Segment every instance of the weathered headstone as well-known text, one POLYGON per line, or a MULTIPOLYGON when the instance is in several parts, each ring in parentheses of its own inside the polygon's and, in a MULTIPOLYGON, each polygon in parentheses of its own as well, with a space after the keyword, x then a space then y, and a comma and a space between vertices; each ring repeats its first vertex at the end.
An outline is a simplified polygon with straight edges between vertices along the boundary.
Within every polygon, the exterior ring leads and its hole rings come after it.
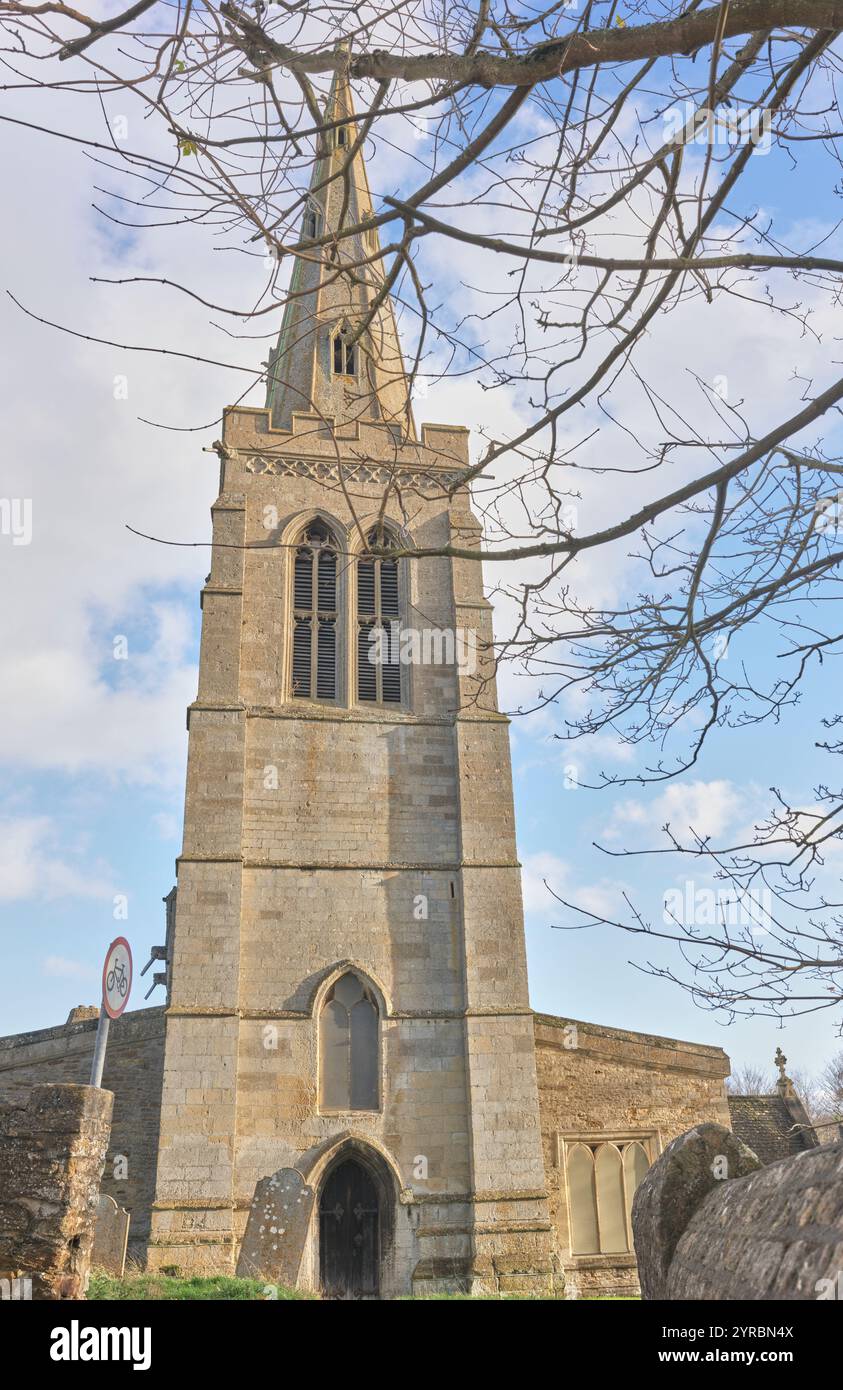
POLYGON ((239 1277, 261 1278, 273 1283, 295 1286, 297 1280, 314 1201, 313 1190, 304 1181, 297 1169, 285 1168, 257 1182, 236 1270, 239 1277))
POLYGON ((130 1214, 109 1195, 101 1194, 98 1200, 91 1265, 121 1279, 124 1275, 130 1220, 130 1214))
POLYGON ((678 1242, 693 1214, 711 1190, 727 1179, 741 1177, 763 1166, 755 1154, 729 1130, 715 1123, 703 1123, 674 1139, 647 1172, 635 1193, 632 1214, 634 1239, 643 1299, 664 1299, 668 1269, 678 1242))

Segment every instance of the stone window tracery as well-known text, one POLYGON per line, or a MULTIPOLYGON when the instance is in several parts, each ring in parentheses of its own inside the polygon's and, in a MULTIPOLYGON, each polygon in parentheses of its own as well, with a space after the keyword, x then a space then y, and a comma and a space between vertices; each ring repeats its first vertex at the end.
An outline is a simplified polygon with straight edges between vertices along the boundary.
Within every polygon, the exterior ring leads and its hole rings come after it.
POLYGON ((357 376, 357 343, 352 340, 351 331, 349 325, 345 324, 334 333, 332 351, 333 374, 353 377, 357 376))
POLYGON ((566 1166, 571 1252, 574 1256, 624 1254, 633 1252, 631 1212, 634 1193, 650 1164, 645 1141, 637 1139, 615 1140, 581 1141, 566 1142, 566 1166))
POLYGON ((320 1108, 324 1111, 372 1111, 380 1108, 380 1012, 374 993, 364 980, 354 972, 347 972, 332 985, 322 1005, 319 1016, 320 1108))

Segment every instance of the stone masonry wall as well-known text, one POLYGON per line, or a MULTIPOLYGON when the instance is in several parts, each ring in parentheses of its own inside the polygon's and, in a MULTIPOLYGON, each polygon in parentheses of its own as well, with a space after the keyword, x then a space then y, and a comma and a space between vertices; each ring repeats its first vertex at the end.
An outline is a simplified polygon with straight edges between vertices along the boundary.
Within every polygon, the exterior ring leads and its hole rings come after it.
MULTIPOLYGON (((352 557, 377 516, 393 469, 401 488, 389 493, 386 519, 419 547, 446 542, 474 543, 479 532, 464 494, 449 495, 450 469, 467 464, 466 432, 423 427, 420 441, 400 440, 392 428, 364 420, 325 430, 312 417, 293 415, 291 432, 271 428, 263 411, 226 411, 221 495, 213 508, 216 548, 204 593, 199 699, 191 706, 184 849, 179 862, 160 1148, 150 1260, 192 1269, 232 1270, 257 1181, 294 1166, 308 1179, 325 1154, 352 1135, 385 1156, 396 1214, 396 1292, 408 1289, 413 1270, 480 1255, 479 1278, 549 1273, 546 1215, 506 724, 495 707, 493 682, 476 692, 448 661, 402 667, 402 704, 374 707, 355 699, 354 563, 340 565, 340 609, 352 615, 337 639, 338 700, 329 705, 290 697, 292 557, 302 526, 318 511, 352 557), (320 1000, 337 970, 350 966, 363 973, 382 997, 382 1104, 376 1112, 322 1113, 318 1103, 317 1017, 320 1000), (429 1212, 403 1235, 397 1227, 415 1204, 429 1212)), ((407 626, 452 631, 456 623, 490 637, 490 613, 478 565, 453 566, 437 556, 402 565, 402 605, 407 626)), ((313 1270, 315 1240, 307 1241, 302 1269, 313 1270)))
POLYGON ((103 1163, 108 1145, 113 1098, 110 1092, 89 1086, 61 1084, 33 1086, 19 1101, 0 1104, 0 1277, 5 1281, 31 1280, 31 1296, 35 1299, 80 1299, 87 1286, 103 1163))
MULTIPOLYGON (((148 1235, 158 1141, 165 1026, 164 1010, 160 1007, 129 1012, 111 1023, 102 1087, 115 1094, 111 1135, 101 1189, 131 1213, 130 1252, 143 1248, 148 1235), (125 1156, 126 1178, 121 1177, 120 1156, 125 1156)), ((22 1102, 35 1085, 50 1083, 88 1083, 97 1024, 95 1009, 92 1017, 53 1028, 0 1038, 0 1100, 22 1102)))
POLYGON ((571 1255, 565 1164, 565 1143, 581 1138, 641 1138, 653 1161, 669 1141, 695 1123, 707 1120, 729 1125, 724 1083, 731 1064, 721 1049, 538 1014, 535 1020, 540 1114, 551 1216, 559 1259, 563 1267, 568 1290, 582 1296, 597 1292, 636 1292, 637 1284, 635 1255, 571 1255))

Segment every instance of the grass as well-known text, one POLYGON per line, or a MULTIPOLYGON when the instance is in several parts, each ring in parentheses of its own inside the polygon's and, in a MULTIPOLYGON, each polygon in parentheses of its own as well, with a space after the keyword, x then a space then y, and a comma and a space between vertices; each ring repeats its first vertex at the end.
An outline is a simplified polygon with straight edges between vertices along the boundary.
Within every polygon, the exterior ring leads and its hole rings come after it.
MULTIPOLYGON (((221 1301, 318 1300, 318 1294, 269 1284, 262 1281, 225 1276, 203 1277, 184 1277, 159 1273, 147 1273, 137 1268, 130 1268, 121 1280, 98 1270, 92 1272, 87 1295, 88 1301, 221 1301)), ((398 1301, 549 1301, 525 1294, 501 1294, 433 1293, 415 1297, 407 1296, 398 1301)), ((594 1301, 636 1301, 616 1296, 594 1301)), ((551 1301, 566 1301, 563 1293, 551 1301)))
MULTIPOLYGON (((288 1300, 309 1301, 319 1300, 319 1295, 300 1289, 287 1289, 281 1284, 268 1284, 261 1279, 235 1279, 229 1275, 217 1275, 207 1279, 181 1276, 177 1273, 149 1275, 142 1269, 129 1265, 123 1279, 115 1279, 100 1269, 92 1270, 87 1296, 89 1301, 126 1302, 266 1302, 272 1300, 288 1300)), ((565 1294, 559 1293, 549 1298, 538 1298, 536 1294, 484 1294, 432 1293, 400 1298, 397 1302, 566 1302, 565 1294)), ((595 1298, 583 1298, 582 1302, 637 1302, 636 1298, 616 1294, 595 1298)))
POLYGON ((135 1271, 127 1272, 123 1279, 117 1279, 99 1270, 93 1270, 86 1297, 88 1301, 238 1301, 303 1300, 312 1299, 316 1296, 307 1292, 268 1284, 262 1281, 224 1276, 206 1277, 179 1277, 135 1271))
POLYGON ((438 1302, 455 1300, 461 1302, 640 1302, 638 1295, 628 1294, 597 1294, 589 1298, 571 1298, 563 1292, 556 1294, 407 1294, 397 1301, 402 1302, 438 1302))

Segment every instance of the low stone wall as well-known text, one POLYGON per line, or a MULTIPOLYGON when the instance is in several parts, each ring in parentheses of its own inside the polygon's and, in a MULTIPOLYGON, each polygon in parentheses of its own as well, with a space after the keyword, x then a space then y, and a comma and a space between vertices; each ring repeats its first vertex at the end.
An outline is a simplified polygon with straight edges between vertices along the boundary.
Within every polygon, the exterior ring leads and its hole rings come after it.
MULTIPOLYGON (((165 1013, 163 1006, 129 1012, 111 1022, 102 1086, 115 1095, 110 1144, 101 1189, 132 1214, 129 1239, 130 1254, 141 1256, 148 1238, 157 1159, 164 1049, 165 1013)), ((88 1083, 97 1025, 97 1008, 76 1008, 64 1025, 0 1038, 0 1102, 23 1102, 34 1086, 50 1083, 88 1083)))
POLYGON ((806 1300, 834 1297, 843 1263, 843 1143, 816 1148, 763 1167, 752 1153, 721 1125, 700 1125, 671 1143, 641 1182, 633 1203, 632 1224, 644 1298, 678 1300, 806 1300))
POLYGON ((20 1104, 0 1105, 0 1279, 30 1281, 33 1299, 78 1299, 84 1295, 89 1271, 101 1177, 109 1140, 113 1098, 110 1092, 87 1086, 63 1084, 35 1086, 20 1104))

